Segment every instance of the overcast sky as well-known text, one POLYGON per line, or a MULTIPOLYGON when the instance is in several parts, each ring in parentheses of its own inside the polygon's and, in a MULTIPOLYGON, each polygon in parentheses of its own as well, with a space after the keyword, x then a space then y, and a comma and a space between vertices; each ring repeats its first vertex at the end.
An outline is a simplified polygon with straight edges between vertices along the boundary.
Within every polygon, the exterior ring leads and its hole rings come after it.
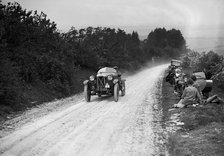
MULTIPOLYGON (((77 28, 83 28, 89 26, 98 26, 119 27, 129 31, 133 30, 138 31, 140 35, 146 35, 156 27, 164 27, 168 29, 173 28, 180 29, 182 32, 185 38, 194 37, 205 37, 209 38, 211 37, 216 38, 224 36, 224 0, 15 0, 20 3, 22 7, 28 10, 36 10, 39 12, 43 11, 50 20, 55 21, 59 30, 66 31, 73 26, 77 28)), ((1 0, 4 2, 13 2, 13 0, 1 0)))

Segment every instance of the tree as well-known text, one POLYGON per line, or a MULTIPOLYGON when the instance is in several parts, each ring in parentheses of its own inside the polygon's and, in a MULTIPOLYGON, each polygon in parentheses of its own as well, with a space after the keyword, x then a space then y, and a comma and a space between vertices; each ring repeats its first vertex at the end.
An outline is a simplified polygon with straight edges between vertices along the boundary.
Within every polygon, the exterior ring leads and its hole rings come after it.
MULTIPOLYGON (((168 57, 174 57, 174 58, 179 56, 186 51, 186 44, 184 38, 179 30, 172 29, 167 31, 165 28, 156 28, 154 31, 150 32, 146 40, 144 45, 145 53, 152 53, 150 54, 151 56, 168 57)), ((149 57, 149 54, 147 54, 148 55, 149 57)))

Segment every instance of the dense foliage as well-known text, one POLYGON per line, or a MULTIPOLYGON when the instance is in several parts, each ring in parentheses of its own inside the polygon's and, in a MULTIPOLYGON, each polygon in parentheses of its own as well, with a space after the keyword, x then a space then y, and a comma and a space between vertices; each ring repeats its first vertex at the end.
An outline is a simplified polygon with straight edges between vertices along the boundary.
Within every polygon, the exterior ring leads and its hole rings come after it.
POLYGON ((175 29, 169 30, 168 31, 164 28, 158 28, 151 32, 150 32, 145 42, 144 48, 146 53, 151 55, 152 56, 167 57, 171 57, 173 58, 178 57, 186 51, 186 45, 185 40, 182 35, 180 31, 175 29))
POLYGON ((183 63, 184 67, 190 67, 194 68, 195 71, 203 71, 207 73, 210 73, 211 76, 213 76, 223 71, 224 67, 224 60, 223 56, 216 53, 212 51, 200 53, 194 51, 188 50, 188 51, 182 58, 183 63))
POLYGON ((140 41, 136 32, 134 32, 131 34, 127 34, 122 30, 119 29, 117 30, 109 28, 105 28, 99 27, 95 28, 89 27, 85 29, 76 30, 75 28, 71 28, 67 33, 63 34, 63 38, 70 46, 74 55, 75 65, 80 65, 81 67, 85 67, 94 69, 98 69, 99 66, 105 66, 103 65, 111 66, 118 65, 122 68, 129 68, 138 65, 147 60, 141 57, 143 54, 140 49, 140 41))
POLYGON ((76 89, 74 82, 77 78, 78 71, 82 68, 95 70, 100 66, 112 66, 116 65, 124 69, 134 69, 148 61, 154 56, 160 56, 171 57, 179 55, 185 46, 185 41, 180 31, 174 29, 167 31, 164 29, 157 29, 149 34, 148 38, 143 42, 140 41, 137 31, 127 34, 124 30, 98 27, 96 28, 90 27, 78 30, 73 27, 66 33, 62 33, 57 30, 56 24, 48 19, 46 14, 24 10, 18 3, 9 3, 5 5, 0 1, 0 77, 0 105, 12 105, 16 103, 20 103, 27 102, 24 93, 28 86, 33 86, 37 85, 48 90, 56 97, 61 97, 73 94, 76 89))
POLYGON ((187 54, 185 54, 182 58, 184 67, 187 68, 189 67, 194 69, 194 71, 204 71, 208 79, 212 78, 213 79, 216 86, 224 90, 224 57, 212 51, 200 53, 193 51, 189 50, 187 54))
POLYGON ((1 65, 0 94, 1 104, 12 104, 12 101, 22 102, 23 98, 21 87, 29 83, 37 83, 41 82, 47 86, 47 88, 60 92, 67 95, 71 92, 70 87, 71 83, 70 78, 70 74, 73 67, 73 63, 72 58, 74 54, 70 51, 65 49, 66 45, 60 34, 57 31, 56 24, 47 19, 45 14, 43 13, 38 14, 37 11, 34 12, 23 10, 18 3, 8 3, 7 6, 0 4, 0 24, 0 39, 1 56, 0 54, 1 65))
POLYGON ((207 53, 202 53, 197 64, 197 68, 199 69, 203 69, 208 72, 209 72, 213 75, 214 75, 222 71, 224 66, 223 61, 223 56, 219 55, 216 53, 212 51, 211 51, 207 53))

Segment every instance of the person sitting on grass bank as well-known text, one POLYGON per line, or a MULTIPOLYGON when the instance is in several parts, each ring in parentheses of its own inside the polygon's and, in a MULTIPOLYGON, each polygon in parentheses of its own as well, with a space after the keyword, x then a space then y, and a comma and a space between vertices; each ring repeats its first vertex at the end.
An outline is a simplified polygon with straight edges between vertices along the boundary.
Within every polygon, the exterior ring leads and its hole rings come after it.
POLYGON ((188 86, 188 87, 185 88, 181 97, 181 100, 176 104, 174 104, 174 107, 186 107, 190 105, 201 103, 201 97, 198 91, 195 87, 193 87, 194 82, 190 77, 187 82, 188 86))
POLYGON ((200 89, 200 85, 197 81, 197 79, 195 75, 192 75, 191 78, 194 82, 193 84, 193 88, 194 86, 198 91, 202 99, 202 93, 200 89))

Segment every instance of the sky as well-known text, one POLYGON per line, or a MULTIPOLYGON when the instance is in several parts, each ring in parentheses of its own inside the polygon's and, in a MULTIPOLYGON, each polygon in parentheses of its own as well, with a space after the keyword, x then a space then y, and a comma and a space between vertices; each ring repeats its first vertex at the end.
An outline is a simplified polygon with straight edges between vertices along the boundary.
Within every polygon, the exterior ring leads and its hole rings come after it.
POLYGON ((2 0, 3 3, 17 1, 24 9, 41 11, 48 15, 46 16, 56 23, 59 30, 64 31, 68 31, 73 26, 78 29, 90 26, 97 27, 95 26, 120 28, 125 30, 127 32, 137 31, 141 37, 145 37, 154 29, 158 27, 163 27, 167 29, 175 28, 181 30, 191 49, 192 47, 200 49, 195 39, 204 39, 208 41, 204 44, 208 47, 223 46, 224 50, 224 0, 2 0), (211 43, 209 39, 212 39, 211 43))

